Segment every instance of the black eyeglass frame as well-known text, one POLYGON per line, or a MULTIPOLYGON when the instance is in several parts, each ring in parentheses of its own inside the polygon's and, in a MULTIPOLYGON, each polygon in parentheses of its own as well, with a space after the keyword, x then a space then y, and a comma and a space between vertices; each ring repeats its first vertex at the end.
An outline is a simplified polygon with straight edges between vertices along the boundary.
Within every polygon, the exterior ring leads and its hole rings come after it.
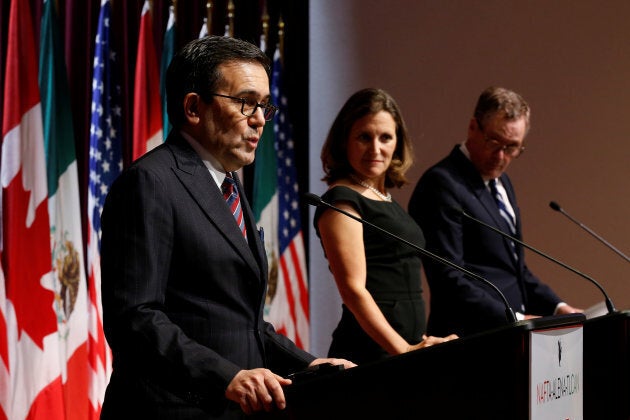
POLYGON ((499 141, 495 139, 489 138, 485 132, 481 123, 477 117, 475 119, 477 123, 477 127, 484 137, 484 145, 486 149, 490 150, 494 153, 500 150, 512 158, 517 158, 526 150, 524 145, 519 146, 513 145, 504 145, 499 141))
POLYGON ((279 107, 269 103, 259 103, 253 99, 249 98, 236 97, 222 94, 214 93, 210 93, 209 96, 216 96, 231 99, 241 103, 241 112, 244 116, 249 117, 253 116, 256 112, 259 107, 263 110, 263 115, 266 122, 272 120, 279 107), (254 106, 250 114, 246 113, 244 108, 246 104, 249 106, 254 106))
POLYGON ((495 139, 489 138, 484 132, 484 137, 485 145, 486 149, 490 150, 494 153, 501 151, 505 154, 513 158, 518 158, 525 150, 525 146, 509 145, 505 145, 495 139))

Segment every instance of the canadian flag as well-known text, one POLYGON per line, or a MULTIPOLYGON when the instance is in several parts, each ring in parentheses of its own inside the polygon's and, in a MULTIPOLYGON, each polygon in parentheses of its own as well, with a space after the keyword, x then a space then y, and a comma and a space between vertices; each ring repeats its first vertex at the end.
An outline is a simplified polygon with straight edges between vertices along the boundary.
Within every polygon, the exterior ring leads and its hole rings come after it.
POLYGON ((134 91, 133 151, 132 156, 134 161, 145 153, 163 142, 161 101, 160 94, 160 87, 159 66, 156 56, 149 0, 145 0, 141 16, 136 64, 134 91))
POLYGON ((1 378, 0 401, 5 418, 13 419, 41 419, 52 420, 64 418, 64 408, 61 361, 53 282, 47 190, 46 164, 44 148, 41 103, 38 82, 38 62, 29 1, 11 1, 9 20, 3 119, 2 124, 2 150, 0 175, 3 201, 2 228, 5 304, 3 308, 6 334, 6 338, 0 339, 1 378))
MULTIPOLYGON (((10 397, 11 399, 10 384, 11 386, 9 367, 8 338, 8 333, 5 312, 6 304, 5 279, 1 261, 2 260, 1 245, 2 235, 0 234, 0 420, 5 420, 8 418, 7 414, 10 407, 10 397)), ((2 204, 2 190, 0 187, 0 208, 2 204)), ((0 233, 3 231, 0 225, 0 233)))

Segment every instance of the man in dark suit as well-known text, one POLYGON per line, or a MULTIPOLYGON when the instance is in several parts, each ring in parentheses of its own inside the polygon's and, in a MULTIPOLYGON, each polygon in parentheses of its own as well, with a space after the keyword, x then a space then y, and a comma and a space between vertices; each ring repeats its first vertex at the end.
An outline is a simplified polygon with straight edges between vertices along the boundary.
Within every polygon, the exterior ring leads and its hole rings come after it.
MULTIPOLYGON (((521 222, 515 194, 509 178, 504 172, 510 163, 524 151, 524 140, 530 125, 530 107, 518 93, 499 87, 490 87, 481 94, 468 127, 467 140, 455 147, 448 156, 425 172, 416 186, 409 203, 409 212, 421 227, 425 235, 428 250, 489 280, 503 293, 519 319, 531 317, 582 311, 563 302, 553 291, 530 271, 525 263, 522 247, 488 228, 464 217, 458 209, 517 238, 521 239, 521 222)), ((507 324, 505 307, 501 298, 493 289, 479 281, 467 277, 459 271, 427 259, 425 263, 425 271, 431 294, 431 302, 427 333, 438 336, 453 333, 463 336, 507 324)))
POLYGON ((274 330, 262 317, 267 277, 267 263, 262 241, 235 171, 252 162, 266 121, 272 118, 276 109, 269 101, 269 60, 255 45, 227 37, 207 37, 190 42, 174 58, 167 72, 168 114, 174 128, 166 142, 136 161, 117 179, 107 198, 102 217, 102 297, 105 333, 113 353, 113 372, 107 389, 101 419, 181 419, 238 418, 257 411, 284 408, 286 403, 282 387, 292 383, 282 375, 324 362, 354 366, 348 361, 337 359, 317 359, 274 330), (233 188, 223 183, 233 177, 233 188))

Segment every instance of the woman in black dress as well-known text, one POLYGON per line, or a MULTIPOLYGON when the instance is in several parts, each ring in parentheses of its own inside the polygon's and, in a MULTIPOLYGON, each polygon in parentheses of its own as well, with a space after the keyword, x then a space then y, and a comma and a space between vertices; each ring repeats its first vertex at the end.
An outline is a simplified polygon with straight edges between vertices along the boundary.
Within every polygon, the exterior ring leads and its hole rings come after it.
MULTIPOLYGON (((315 214, 314 223, 343 302, 342 317, 333 335, 329 356, 346 358, 359 364, 418 349, 453 339, 455 335, 444 337, 426 337, 425 303, 422 297, 420 256, 413 248, 334 210, 319 206, 315 214)), ((328 191, 322 196, 323 200, 419 246, 424 247, 424 239, 421 229, 400 205, 392 199, 386 189, 403 186, 407 181, 404 174, 412 164, 412 148, 402 116, 394 99, 385 91, 378 89, 364 89, 351 96, 340 111, 331 128, 321 154, 328 191)))

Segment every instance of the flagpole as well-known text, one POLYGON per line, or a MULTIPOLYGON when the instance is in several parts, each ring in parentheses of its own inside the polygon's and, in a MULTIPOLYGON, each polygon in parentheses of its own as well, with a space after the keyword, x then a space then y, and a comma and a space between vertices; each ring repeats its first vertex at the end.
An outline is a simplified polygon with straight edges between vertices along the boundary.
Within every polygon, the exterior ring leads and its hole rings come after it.
POLYGON ((264 52, 266 52, 267 46, 269 27, 269 17, 267 5, 267 1, 263 0, 263 12, 261 17, 262 25, 262 36, 260 45, 264 52))
POLYGON ((227 15, 228 23, 226 26, 226 31, 225 35, 231 37, 235 36, 234 35, 234 10, 235 8, 233 0, 229 0, 228 4, 227 5, 227 15))
POLYGON ((280 57, 280 61, 283 66, 284 63, 284 27, 285 25, 281 15, 280 14, 278 25, 278 45, 280 57))
POLYGON ((211 1, 207 1, 206 6, 206 14, 207 18, 206 25, 207 31, 209 35, 212 34, 212 11, 213 5, 211 1))

